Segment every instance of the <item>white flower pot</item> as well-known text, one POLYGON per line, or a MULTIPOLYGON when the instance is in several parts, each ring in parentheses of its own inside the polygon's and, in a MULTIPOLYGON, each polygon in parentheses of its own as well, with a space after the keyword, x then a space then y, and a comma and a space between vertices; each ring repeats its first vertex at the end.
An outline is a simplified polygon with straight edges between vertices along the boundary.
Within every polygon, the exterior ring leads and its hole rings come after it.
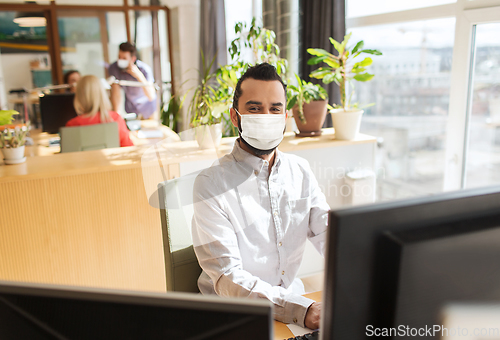
POLYGON ((219 146, 221 141, 222 135, 222 123, 211 125, 201 125, 195 128, 196 139, 200 148, 205 149, 215 148, 219 146))
POLYGON ((364 111, 362 110, 354 109, 346 111, 343 109, 336 109, 331 111, 333 126, 335 130, 335 139, 344 140, 354 140, 359 132, 361 120, 362 115, 364 111))
POLYGON ((24 155, 25 147, 23 144, 23 146, 15 148, 2 148, 2 152, 4 156, 4 162, 7 164, 18 164, 26 161, 26 157, 24 155))

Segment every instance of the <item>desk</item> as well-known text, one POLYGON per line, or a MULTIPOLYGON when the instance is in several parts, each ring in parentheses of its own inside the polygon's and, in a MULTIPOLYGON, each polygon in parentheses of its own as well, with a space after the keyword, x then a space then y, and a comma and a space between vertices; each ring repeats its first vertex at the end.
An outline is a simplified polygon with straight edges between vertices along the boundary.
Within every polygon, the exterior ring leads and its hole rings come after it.
MULTIPOLYGON (((293 333, 290 331, 286 324, 283 323, 275 320, 274 323, 274 340, 278 340, 287 339, 291 337, 294 337, 293 333)), ((304 296, 313 300, 317 301, 321 301, 322 293, 321 291, 320 291, 312 293, 306 294, 304 296)))
MULTIPOLYGON (((38 156, 48 156, 60 153, 60 146, 56 145, 50 146, 49 141, 50 139, 59 138, 59 134, 50 134, 46 132, 42 132, 41 129, 32 129, 29 136, 33 139, 34 145, 26 147, 25 156, 29 157, 38 156)), ((168 127, 160 125, 157 121, 147 120, 141 122, 142 131, 159 130, 164 134, 164 138, 139 138, 137 134, 139 131, 134 131, 130 132, 130 137, 135 146, 150 145, 156 144, 165 138, 169 138, 173 141, 180 141, 179 136, 168 127)))
MULTIPOLYGON (((196 141, 179 142, 70 153, 32 156, 24 163, 16 165, 0 165, 0 215, 2 219, 0 230, 0 280, 7 280, 160 292, 166 291, 165 270, 159 210, 149 205, 148 201, 160 181, 184 175, 210 165, 215 159, 231 151, 235 138, 225 138, 217 150, 200 150, 196 141), (160 160, 154 159, 150 164, 142 159, 145 153, 155 148, 159 150, 160 160)), ((356 141, 333 141, 333 131, 327 129, 322 137, 297 139, 291 134, 287 134, 279 150, 303 155, 311 162, 328 162, 340 167, 355 166, 360 163, 373 164, 375 137, 360 135, 356 141)), ((300 276, 311 275, 323 269, 322 261, 306 258, 303 262, 305 270, 300 276)), ((322 173, 318 172, 319 181, 330 180, 322 173)), ((316 171, 321 171, 321 167, 316 164, 316 171)))

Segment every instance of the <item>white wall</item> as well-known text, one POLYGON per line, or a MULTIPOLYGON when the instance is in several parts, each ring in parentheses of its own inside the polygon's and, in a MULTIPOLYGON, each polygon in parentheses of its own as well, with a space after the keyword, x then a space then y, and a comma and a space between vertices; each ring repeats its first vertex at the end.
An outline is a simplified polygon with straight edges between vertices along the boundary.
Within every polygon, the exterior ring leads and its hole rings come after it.
MULTIPOLYGON (((9 90, 23 87, 29 90, 29 89, 33 88, 32 78, 30 68, 30 61, 34 59, 41 59, 38 57, 45 57, 49 58, 48 53, 44 54, 18 53, 10 54, 1 54, 1 67, 3 72, 4 84, 4 88, 7 95, 9 90)), ((9 104, 9 108, 13 108, 13 104, 9 104)))

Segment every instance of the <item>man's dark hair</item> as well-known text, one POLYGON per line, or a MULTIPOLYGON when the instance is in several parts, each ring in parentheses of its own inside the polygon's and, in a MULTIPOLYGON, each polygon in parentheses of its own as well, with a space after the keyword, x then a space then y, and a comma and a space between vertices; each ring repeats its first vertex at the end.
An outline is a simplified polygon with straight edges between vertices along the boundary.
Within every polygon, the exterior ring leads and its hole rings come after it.
POLYGON ((267 63, 262 63, 249 68, 241 77, 238 81, 235 90, 233 98, 233 108, 236 108, 238 111, 238 103, 239 99, 242 94, 241 85, 244 80, 251 78, 251 79, 269 81, 278 81, 282 84, 285 94, 285 106, 286 104, 286 86, 281 78, 278 74, 275 67, 267 63))
POLYGON ((130 52, 131 56, 136 56, 136 48, 132 43, 128 42, 124 42, 119 45, 119 49, 124 52, 130 52))
POLYGON ((76 73, 80 73, 79 72, 78 70, 71 70, 67 71, 64 75, 64 80, 63 78, 64 84, 68 84, 69 78, 72 74, 76 73))

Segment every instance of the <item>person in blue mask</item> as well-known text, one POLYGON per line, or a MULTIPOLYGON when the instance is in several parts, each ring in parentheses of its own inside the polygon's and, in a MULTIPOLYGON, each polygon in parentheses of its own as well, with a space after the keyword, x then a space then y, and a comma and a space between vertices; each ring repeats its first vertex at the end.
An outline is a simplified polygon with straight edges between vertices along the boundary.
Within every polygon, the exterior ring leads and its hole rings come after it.
POLYGON ((286 86, 272 65, 264 63, 250 68, 238 81, 233 98, 233 106, 230 110, 232 123, 239 129, 239 136, 231 153, 223 157, 197 176, 193 189, 194 212, 192 227, 193 244, 202 272, 197 283, 201 293, 230 297, 245 297, 257 299, 267 299, 274 304, 274 318, 285 323, 292 323, 314 329, 319 327, 321 304, 302 296, 304 292, 302 281, 296 277, 304 252, 306 240, 310 240, 319 252, 324 255, 328 213, 329 208, 307 161, 297 156, 280 152, 277 148, 283 139, 287 115, 286 106, 286 86))
MULTIPOLYGON (((153 85, 154 81, 153 73, 150 67, 142 61, 137 59, 137 52, 135 46, 127 41, 119 45, 118 61, 110 65, 108 71, 110 76, 114 77, 118 80, 124 80, 138 82, 151 85, 142 87, 128 86, 122 86, 125 95, 125 111, 128 113, 136 113, 139 117, 146 118, 150 118, 157 109, 156 93, 153 85)), ((116 84, 111 84, 111 97, 112 109, 117 112, 122 101, 121 94, 120 85, 116 84)))

